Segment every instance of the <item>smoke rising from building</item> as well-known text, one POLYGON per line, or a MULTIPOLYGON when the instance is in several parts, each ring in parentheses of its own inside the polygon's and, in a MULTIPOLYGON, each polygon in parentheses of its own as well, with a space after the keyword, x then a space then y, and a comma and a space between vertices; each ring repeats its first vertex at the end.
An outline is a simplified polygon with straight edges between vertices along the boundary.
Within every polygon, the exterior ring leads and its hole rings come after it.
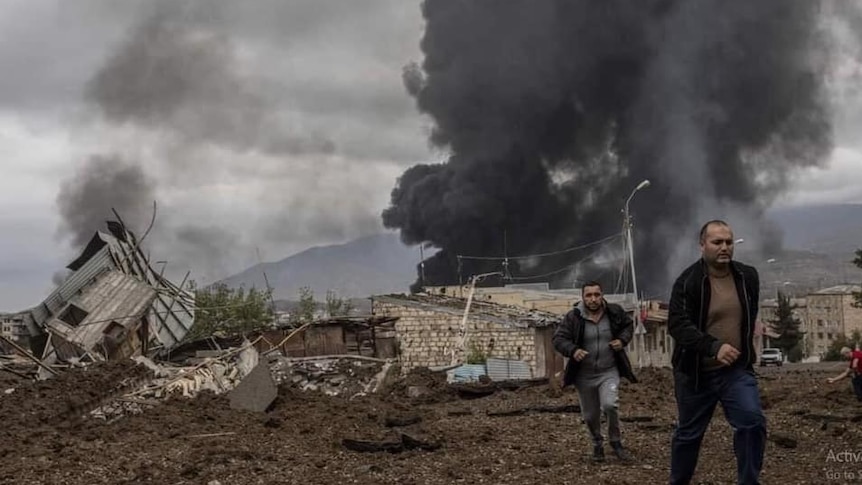
MULTIPOLYGON (((793 170, 822 164, 832 147, 832 128, 825 84, 830 71, 828 44, 820 22, 820 2, 803 0, 765 0, 753 2, 651 0, 637 1, 540 0, 500 2, 489 0, 426 0, 422 7, 427 29, 421 42, 423 63, 405 68, 404 83, 420 109, 435 121, 430 143, 451 153, 446 163, 412 166, 399 180, 382 220, 387 227, 399 229, 405 243, 423 243, 443 249, 425 263, 426 284, 457 283, 460 255, 500 256, 546 252, 595 240, 621 231, 624 200, 641 180, 649 179, 652 185, 632 199, 638 276, 649 292, 665 291, 669 276, 686 263, 696 245, 695 230, 708 218, 726 218, 751 246, 776 247, 781 239, 762 219, 763 210, 786 188, 793 170)), ((570 256, 545 258, 528 274, 543 274, 573 262, 570 256)), ((501 268, 499 262, 460 261, 460 273, 468 275, 501 268)), ((516 265, 513 272, 528 273, 516 265)))
POLYGON ((148 176, 139 165, 116 156, 93 156, 69 179, 63 182, 57 197, 57 204, 61 217, 61 235, 69 237, 72 247, 77 250, 82 249, 89 241, 97 230, 105 230, 105 221, 117 219, 112 210, 116 210, 131 228, 137 228, 149 222, 152 216, 152 204, 155 194, 155 185, 153 179, 148 176))

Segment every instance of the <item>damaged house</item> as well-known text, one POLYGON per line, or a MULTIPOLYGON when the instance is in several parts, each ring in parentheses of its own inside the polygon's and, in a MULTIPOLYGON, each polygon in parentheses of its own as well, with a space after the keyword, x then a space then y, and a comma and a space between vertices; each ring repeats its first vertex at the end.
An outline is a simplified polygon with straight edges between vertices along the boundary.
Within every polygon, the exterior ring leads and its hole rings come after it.
POLYGON ((404 372, 419 367, 440 368, 450 367, 457 363, 479 360, 487 363, 488 373, 498 375, 502 379, 543 378, 553 376, 563 369, 563 360, 553 349, 552 338, 559 317, 549 312, 475 300, 465 316, 466 300, 442 295, 415 294, 402 295, 375 296, 372 300, 372 312, 376 318, 386 317, 395 319, 394 327, 400 363, 404 372))
POLYGON ((31 334, 36 336, 33 347, 46 365, 74 362, 120 359, 170 349, 183 339, 194 322, 194 295, 170 282, 151 267, 136 238, 121 222, 108 221, 106 232, 97 231, 78 258, 66 267, 73 272, 42 303, 26 312, 31 334))

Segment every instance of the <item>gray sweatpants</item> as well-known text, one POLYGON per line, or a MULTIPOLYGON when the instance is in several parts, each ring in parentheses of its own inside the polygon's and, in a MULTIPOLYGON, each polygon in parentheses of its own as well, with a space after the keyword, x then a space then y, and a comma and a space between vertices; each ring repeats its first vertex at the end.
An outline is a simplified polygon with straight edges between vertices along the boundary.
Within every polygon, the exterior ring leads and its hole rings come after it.
POLYGON ((618 410, 619 406, 618 399, 619 374, 616 367, 605 370, 597 373, 588 369, 580 369, 576 377, 575 384, 580 403, 582 419, 586 425, 595 444, 600 446, 604 441, 601 430, 601 416, 603 412, 607 418, 608 426, 608 438, 610 442, 621 442, 621 436, 618 410))

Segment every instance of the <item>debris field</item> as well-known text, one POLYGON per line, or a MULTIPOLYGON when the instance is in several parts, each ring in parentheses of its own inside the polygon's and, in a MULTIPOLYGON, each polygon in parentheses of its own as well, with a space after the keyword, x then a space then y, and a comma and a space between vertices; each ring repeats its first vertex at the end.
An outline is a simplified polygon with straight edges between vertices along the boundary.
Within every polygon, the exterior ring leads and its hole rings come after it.
MULTIPOLYGON (((104 362, 71 369, 46 381, 33 381, 0 371, 0 410, 4 420, 0 433, 0 484, 275 484, 279 483, 326 484, 415 484, 486 483, 491 484, 666 483, 675 410, 671 369, 644 368, 638 371, 640 383, 620 385, 624 441, 636 458, 635 463, 620 463, 610 454, 603 465, 590 462, 590 444, 578 413, 577 393, 545 381, 446 383, 445 374, 419 369, 401 377, 397 372, 380 372, 384 364, 357 360, 294 362, 261 355, 261 363, 268 366, 278 393, 262 413, 231 407, 231 391, 200 385, 198 389, 161 383, 154 368, 134 361, 104 362)), ((840 460, 842 451, 859 452, 862 435, 862 410, 845 381, 830 385, 824 379, 841 371, 841 363, 820 363, 757 369, 769 432, 762 483, 844 483, 862 479, 860 464, 840 460)), ((731 431, 719 406, 702 448, 696 481, 709 484, 736 483, 731 431)))

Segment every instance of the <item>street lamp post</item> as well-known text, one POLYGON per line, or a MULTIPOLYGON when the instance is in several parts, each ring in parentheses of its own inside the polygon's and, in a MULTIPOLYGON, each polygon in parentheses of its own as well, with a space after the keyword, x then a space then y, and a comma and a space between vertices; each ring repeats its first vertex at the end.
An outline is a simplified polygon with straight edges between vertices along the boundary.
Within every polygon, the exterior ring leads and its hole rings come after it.
POLYGON ((645 351, 643 343, 643 333, 645 333, 640 320, 640 307, 636 280, 636 276, 633 252, 631 214, 630 216, 629 204, 635 193, 651 184, 649 180, 643 180, 634 189, 626 200, 624 208, 624 212, 626 235, 626 243, 628 247, 635 305, 634 323, 635 325, 635 334, 639 336, 640 348, 638 354, 638 367, 642 367, 643 363, 643 354, 645 351))

